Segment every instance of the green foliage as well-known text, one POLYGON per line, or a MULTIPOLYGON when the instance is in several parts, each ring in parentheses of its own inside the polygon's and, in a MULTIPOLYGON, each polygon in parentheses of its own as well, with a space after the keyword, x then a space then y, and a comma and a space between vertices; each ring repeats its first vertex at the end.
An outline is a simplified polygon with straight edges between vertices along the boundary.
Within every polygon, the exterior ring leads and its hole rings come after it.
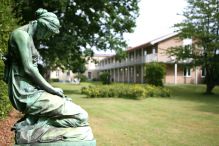
POLYGON ((59 79, 51 79, 48 81, 53 82, 59 82, 59 79))
POLYGON ((116 50, 116 52, 121 53, 121 50, 127 45, 123 37, 123 33, 132 32, 135 25, 135 21, 138 16, 138 0, 108 1, 110 0, 76 0, 72 1, 66 0, 36 0, 38 1, 30 0, 13 0, 16 4, 14 11, 18 17, 23 17, 21 23, 28 23, 29 21, 34 19, 34 15, 35 11, 39 8, 44 8, 55 13, 59 17, 61 24, 60 34, 57 35, 50 39, 49 41, 43 42, 43 46, 48 46, 48 49, 40 49, 41 53, 48 67, 60 66, 64 66, 71 70, 77 70, 79 64, 83 63, 85 58, 93 55, 92 49, 95 48, 102 50, 110 49, 111 50, 116 50))
POLYGON ((181 61, 186 60, 195 66, 201 66, 206 68, 206 84, 207 86, 206 93, 211 94, 212 90, 219 80, 218 71, 219 73, 219 53, 218 55, 219 41, 219 4, 218 0, 187 0, 188 4, 187 8, 184 10, 183 15, 185 19, 184 21, 175 25, 175 27, 179 33, 180 38, 192 38, 194 43, 190 46, 186 46, 176 47, 171 48, 166 52, 171 56, 176 56, 176 61, 181 61))
POLYGON ((6 53, 7 49, 7 43, 9 35, 9 31, 10 33, 15 27, 17 23, 17 21, 13 16, 11 10, 12 12, 11 5, 13 4, 11 0, 2 0, 0 6, 0 119, 5 117, 11 109, 11 105, 10 102, 8 98, 7 87, 5 83, 3 81, 4 68, 4 64, 2 60, 2 55, 4 55, 6 53))
POLYGON ((17 21, 12 14, 12 10, 11 5, 13 4, 12 1, 13 0, 3 0, 5 1, 1 2, 0 9, 0 55, 3 55, 7 50, 7 43, 9 35, 10 32, 16 27, 17 23, 17 21))
POLYGON ((100 81, 104 84, 110 84, 111 83, 111 79, 110 74, 109 72, 104 72, 100 74, 100 81))
POLYGON ((130 84, 112 84, 110 85, 98 85, 94 86, 84 87, 81 89, 81 93, 86 95, 91 98, 98 97, 104 98, 105 97, 116 97, 123 98, 140 99, 144 99, 148 97, 170 97, 170 91, 166 88, 162 87, 158 87, 151 85, 130 84))
POLYGON ((3 80, 4 70, 4 65, 2 60, 0 60, 0 80, 3 80))
POLYGON ((73 68, 71 68, 74 74, 75 73, 80 73, 81 74, 85 72, 86 71, 85 62, 77 62, 77 64, 75 64, 73 68))
POLYGON ((8 98, 7 87, 5 83, 1 80, 0 81, 0 119, 6 117, 9 112, 10 111, 12 107, 8 98))
POLYGON ((76 78, 80 79, 80 82, 84 82, 87 81, 87 77, 86 76, 82 74, 79 74, 75 76, 76 78))
POLYGON ((146 64, 145 67, 145 76, 144 76, 146 83, 157 86, 163 86, 163 84, 162 80, 164 77, 166 71, 165 68, 164 64, 159 63, 155 62, 151 62, 153 63, 146 64))

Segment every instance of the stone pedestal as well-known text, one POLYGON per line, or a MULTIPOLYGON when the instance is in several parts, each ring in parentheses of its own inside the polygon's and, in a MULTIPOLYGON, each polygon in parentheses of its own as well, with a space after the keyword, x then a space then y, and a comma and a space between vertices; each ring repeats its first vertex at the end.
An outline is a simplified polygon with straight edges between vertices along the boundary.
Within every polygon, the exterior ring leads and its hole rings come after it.
POLYGON ((23 144, 18 144, 20 145, 15 144, 14 146, 96 146, 96 140, 88 140, 86 141, 60 141, 48 143, 39 143, 23 144))

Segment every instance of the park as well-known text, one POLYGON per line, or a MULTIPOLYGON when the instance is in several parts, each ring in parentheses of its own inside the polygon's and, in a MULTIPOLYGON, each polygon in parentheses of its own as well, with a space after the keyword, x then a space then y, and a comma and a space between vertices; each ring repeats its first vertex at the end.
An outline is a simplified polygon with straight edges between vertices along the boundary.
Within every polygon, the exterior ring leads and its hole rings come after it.
POLYGON ((146 146, 155 145, 168 145, 173 146, 177 145, 181 146, 200 145, 217 145, 219 142, 217 138, 219 135, 219 126, 218 122, 219 118, 218 114, 219 114, 218 106, 219 102, 219 89, 218 87, 214 89, 215 94, 207 96, 203 94, 205 88, 204 85, 167 85, 171 92, 171 97, 164 98, 162 97, 152 97, 141 100, 118 98, 87 98, 86 95, 81 94, 81 88, 96 84, 102 84, 100 83, 83 82, 79 85, 76 85, 68 83, 53 83, 54 86, 63 88, 66 95, 71 97, 74 102, 82 106, 88 111, 90 123, 94 133, 98 145, 108 146, 112 146, 116 145, 123 146, 131 145, 135 146, 142 145, 146 146))
POLYGON ((84 86, 88 86, 94 83, 82 83, 81 85, 77 85, 54 83, 54 85, 63 88, 69 96, 71 96, 73 101, 84 107, 89 112, 91 125, 97 140, 97 144, 103 146, 133 146, 143 146, 160 145, 177 146, 206 145, 211 145, 216 146, 219 142, 217 138, 219 135, 218 131, 219 129, 218 117, 219 112, 218 108, 219 100, 219 88, 215 88, 215 95, 206 96, 203 94, 205 87, 202 85, 194 86, 196 85, 176 85, 178 86, 168 85, 172 95, 173 96, 165 98, 159 97, 152 97, 142 100, 138 100, 118 98, 86 98, 86 95, 81 95, 80 88, 84 86))
POLYGON ((201 1, 197 0, 187 0, 187 5, 181 13, 183 19, 172 24, 174 29, 172 33, 164 35, 131 47, 123 34, 133 33, 138 24, 138 18, 142 13, 142 1, 131 0, 127 1, 108 1, 46 0, 35 1, 31 0, 3 0, 0 6, 0 145, 7 146, 33 145, 40 146, 62 145, 69 146, 156 146, 164 145, 173 146, 193 146, 206 145, 215 146, 219 145, 219 60, 219 20, 218 16, 219 4, 218 0, 201 1), (104 51, 107 53, 98 55, 98 51, 104 51), (115 53, 107 55, 110 51, 115 53))

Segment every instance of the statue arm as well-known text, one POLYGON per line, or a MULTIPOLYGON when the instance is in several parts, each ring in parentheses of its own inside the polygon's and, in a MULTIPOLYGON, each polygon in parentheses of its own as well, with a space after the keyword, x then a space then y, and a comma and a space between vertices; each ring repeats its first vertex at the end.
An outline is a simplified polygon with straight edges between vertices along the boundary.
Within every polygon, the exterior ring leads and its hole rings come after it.
POLYGON ((21 59, 24 69, 25 73, 31 77, 34 82, 38 85, 44 90, 52 94, 58 95, 59 96, 63 96, 62 90, 61 92, 60 89, 55 88, 50 85, 42 76, 39 72, 38 68, 33 65, 32 60, 32 55, 31 53, 28 45, 30 41, 30 39, 29 35, 25 32, 21 30, 16 30, 13 35, 14 39, 16 43, 17 44, 21 59))

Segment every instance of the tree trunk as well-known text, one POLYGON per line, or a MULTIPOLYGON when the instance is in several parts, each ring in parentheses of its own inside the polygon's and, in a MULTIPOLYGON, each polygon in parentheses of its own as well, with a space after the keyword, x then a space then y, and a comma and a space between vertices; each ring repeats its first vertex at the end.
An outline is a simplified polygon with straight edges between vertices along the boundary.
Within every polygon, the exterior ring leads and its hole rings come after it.
POLYGON ((205 94, 210 95, 208 94, 213 94, 212 91, 215 86, 215 84, 210 82, 207 82, 206 86, 206 90, 205 94))
POLYGON ((210 67, 208 65, 206 68, 206 74, 207 72, 206 76, 205 81, 206 79, 206 90, 205 94, 213 94, 212 91, 215 86, 215 81, 213 77, 214 76, 212 71, 210 67))

